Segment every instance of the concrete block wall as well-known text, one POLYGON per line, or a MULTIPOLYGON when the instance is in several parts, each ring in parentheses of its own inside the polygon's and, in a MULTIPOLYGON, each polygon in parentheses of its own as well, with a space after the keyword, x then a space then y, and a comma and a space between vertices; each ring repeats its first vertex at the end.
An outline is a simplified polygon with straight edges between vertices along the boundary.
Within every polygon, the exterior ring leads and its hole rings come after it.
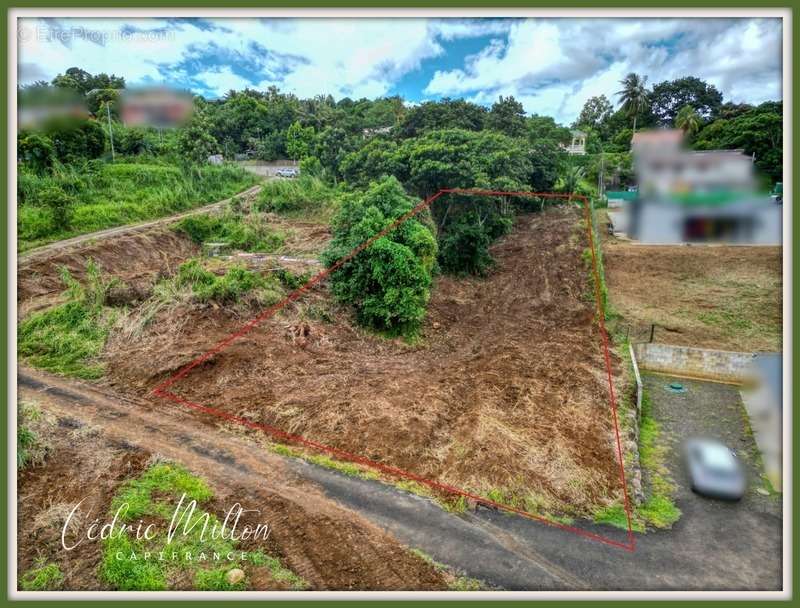
POLYGON ((702 349, 688 347, 651 343, 641 343, 633 346, 635 357, 641 369, 674 375, 736 383, 744 383, 752 378, 752 364, 755 354, 748 353, 702 349))

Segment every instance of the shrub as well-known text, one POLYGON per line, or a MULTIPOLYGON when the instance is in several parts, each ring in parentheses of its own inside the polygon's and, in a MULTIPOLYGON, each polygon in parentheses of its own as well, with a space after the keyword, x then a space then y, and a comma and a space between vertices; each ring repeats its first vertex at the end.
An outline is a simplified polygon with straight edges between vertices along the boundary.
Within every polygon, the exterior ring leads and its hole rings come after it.
MULTIPOLYGON (((355 307, 357 320, 364 325, 394 335, 413 337, 417 332, 426 312, 432 273, 437 251, 436 241, 430 228, 412 217, 384 236, 378 239, 331 275, 332 290, 337 300, 355 307)), ((396 178, 388 177, 371 185, 365 194, 347 196, 333 223, 333 240, 323 255, 323 261, 329 266, 358 246, 390 225, 392 221, 412 209, 414 200, 407 196, 396 178)))
POLYGON ((55 155, 51 140, 46 136, 34 133, 21 133, 18 139, 17 149, 19 161, 23 162, 36 172, 41 173, 52 167, 55 155))
POLYGON ((75 202, 73 198, 66 194, 62 189, 55 187, 48 187, 40 192, 38 198, 39 203, 49 209, 52 219, 52 230, 57 233, 68 230, 70 226, 71 216, 71 210, 75 202))
POLYGON ((95 120, 90 120, 66 117, 52 119, 44 125, 43 134, 49 138, 52 143, 55 156, 61 163, 71 163, 86 158, 96 158, 102 155, 105 149, 106 134, 101 125, 95 120))
POLYGON ((436 203, 432 211, 439 225, 439 263, 443 271, 454 274, 462 274, 485 275, 493 263, 489 250, 491 243, 511 229, 513 211, 499 199, 495 197, 481 197, 459 196, 455 201, 447 199, 436 203))
POLYGON ((478 223, 474 212, 461 216, 457 221, 450 225, 449 230, 440 238, 439 249, 439 262, 443 271, 455 274, 464 273, 478 275, 484 275, 493 262, 488 250, 492 240, 486 230, 478 223))

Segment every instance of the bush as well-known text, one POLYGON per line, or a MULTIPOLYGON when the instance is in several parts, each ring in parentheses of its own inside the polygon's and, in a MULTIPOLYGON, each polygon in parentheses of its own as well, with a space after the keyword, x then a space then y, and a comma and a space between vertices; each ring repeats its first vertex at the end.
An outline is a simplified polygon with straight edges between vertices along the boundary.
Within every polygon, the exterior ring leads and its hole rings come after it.
POLYGON ((96 158, 102 155, 105 150, 106 135, 102 126, 95 120, 90 120, 66 117, 52 119, 44 125, 43 134, 49 138, 53 146, 55 156, 61 163, 70 163, 89 158, 96 158))
POLYGON ((195 301, 202 303, 213 301, 222 304, 233 304, 239 302, 246 296, 252 296, 257 303, 264 305, 276 303, 282 294, 279 285, 275 279, 266 277, 240 266, 235 266, 227 270, 224 275, 218 276, 203 267, 198 260, 190 260, 180 266, 176 280, 178 287, 190 287, 195 301))
POLYGON ((493 263, 488 247, 494 240, 509 232, 512 226, 513 207, 499 197, 467 196, 462 195, 453 200, 451 196, 436 202, 432 211, 439 227, 439 263, 443 271, 458 275, 462 274, 485 275, 493 263))
MULTIPOLYGON (((355 307, 357 320, 364 325, 392 335, 402 335, 410 339, 416 334, 425 315, 437 250, 436 241, 430 228, 415 218, 410 218, 384 236, 378 239, 331 275, 332 290, 337 300, 355 307)), ((347 196, 333 222, 333 240, 323 255, 323 261, 329 266, 358 246, 387 227, 398 217, 412 209, 414 200, 407 196, 396 178, 388 177, 371 185, 365 194, 347 196)))
POLYGON ((52 142, 48 137, 34 133, 21 133, 18 138, 17 148, 19 161, 25 163, 34 171, 38 173, 42 173, 52 167, 55 156, 52 142))
POLYGON ((39 203, 49 209, 52 217, 52 230, 57 233, 67 230, 70 226, 71 210, 75 202, 73 198, 69 196, 62 190, 56 187, 48 187, 38 194, 39 203))
POLYGON ((479 223, 474 212, 463 215, 448 227, 448 231, 440 238, 439 249, 439 262, 443 271, 455 274, 463 274, 484 275, 493 263, 488 248, 492 241, 487 231, 479 223))

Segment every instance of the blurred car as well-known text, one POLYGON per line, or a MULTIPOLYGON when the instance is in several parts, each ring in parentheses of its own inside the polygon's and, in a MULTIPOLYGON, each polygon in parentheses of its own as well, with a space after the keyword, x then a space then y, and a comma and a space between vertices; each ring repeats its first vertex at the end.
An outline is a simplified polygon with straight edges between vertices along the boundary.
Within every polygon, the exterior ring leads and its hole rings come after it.
POLYGON ((746 480, 743 467, 735 452, 727 446, 716 440, 701 438, 694 438, 687 441, 685 448, 687 466, 691 483, 691 490, 702 495, 729 500, 739 500, 746 493, 746 480))
POLYGON ((280 177, 294 178, 299 176, 299 170, 291 168, 281 168, 276 171, 276 175, 280 177))

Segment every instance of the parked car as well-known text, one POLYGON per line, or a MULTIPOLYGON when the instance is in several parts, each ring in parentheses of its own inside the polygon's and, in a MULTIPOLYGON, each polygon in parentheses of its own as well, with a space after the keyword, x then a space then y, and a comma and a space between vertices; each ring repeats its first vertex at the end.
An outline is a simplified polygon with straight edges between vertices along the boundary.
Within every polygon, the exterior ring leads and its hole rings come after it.
POLYGON ((729 500, 740 500, 745 493, 747 485, 743 466, 733 450, 719 441, 703 438, 694 438, 687 441, 685 448, 687 465, 692 491, 702 495, 729 500))
POLYGON ((299 176, 299 170, 292 168, 281 168, 276 171, 276 175, 280 177, 294 178, 299 176))

